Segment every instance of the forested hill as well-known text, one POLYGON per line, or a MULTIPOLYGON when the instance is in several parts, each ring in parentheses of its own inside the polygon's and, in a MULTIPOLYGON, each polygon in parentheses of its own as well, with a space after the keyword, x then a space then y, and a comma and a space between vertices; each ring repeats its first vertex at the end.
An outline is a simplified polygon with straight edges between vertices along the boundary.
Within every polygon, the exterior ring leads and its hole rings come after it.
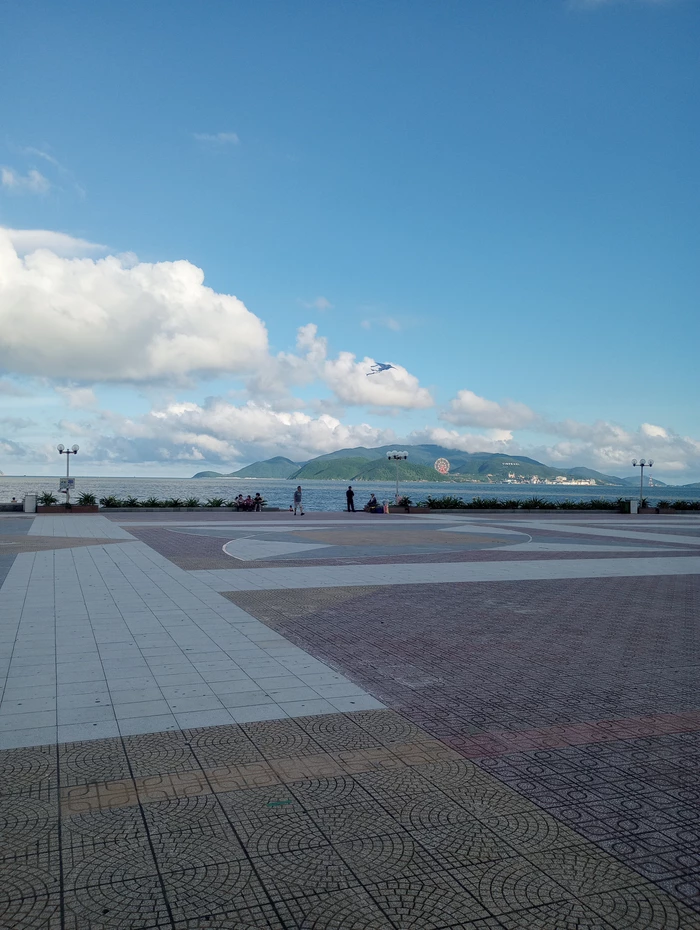
POLYGON ((408 460, 400 462, 401 480, 452 481, 475 481, 489 483, 501 483, 514 473, 517 478, 528 479, 536 475, 542 479, 563 476, 574 478, 593 478, 600 486, 623 486, 633 482, 633 478, 621 478, 582 467, 567 469, 548 466, 529 457, 488 453, 467 453, 433 444, 385 446, 374 448, 360 447, 340 450, 317 457, 302 465, 281 456, 252 464, 226 475, 215 472, 200 472, 193 477, 284 478, 296 480, 328 480, 351 481, 392 480, 396 473, 394 461, 387 461, 386 453, 397 448, 408 452, 408 460), (446 458, 450 463, 450 474, 446 477, 439 475, 433 467, 437 458, 446 458))

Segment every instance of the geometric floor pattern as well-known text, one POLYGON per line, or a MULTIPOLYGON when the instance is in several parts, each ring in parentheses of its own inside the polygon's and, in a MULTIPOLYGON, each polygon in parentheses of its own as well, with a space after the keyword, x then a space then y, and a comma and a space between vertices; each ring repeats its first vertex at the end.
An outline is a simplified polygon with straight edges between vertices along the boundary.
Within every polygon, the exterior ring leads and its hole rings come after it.
POLYGON ((0 755, 3 776, 0 923, 7 928, 265 928, 464 928, 632 928, 660 930, 697 926, 693 912, 526 798, 393 712, 371 711, 72 744, 9 750, 0 755))
POLYGON ((101 930, 112 928, 327 930, 700 930, 700 520, 691 514, 665 517, 571 514, 444 515, 375 517, 363 514, 242 514, 220 513, 0 518, 0 639, 0 785, 0 929, 101 930))

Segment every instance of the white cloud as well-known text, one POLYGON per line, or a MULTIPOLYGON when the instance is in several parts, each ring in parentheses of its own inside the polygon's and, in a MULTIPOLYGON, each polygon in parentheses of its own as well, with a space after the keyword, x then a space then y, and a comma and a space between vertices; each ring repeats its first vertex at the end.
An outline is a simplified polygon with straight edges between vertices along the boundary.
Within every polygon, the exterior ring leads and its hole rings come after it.
POLYGON ((333 305, 325 296, 319 296, 310 302, 300 300, 299 302, 305 309, 314 309, 322 311, 333 309, 333 305))
POLYGON ((402 327, 401 323, 393 317, 385 316, 372 318, 363 319, 360 324, 364 329, 371 330, 375 325, 395 332, 401 331, 402 327))
POLYGON ((443 427, 426 427, 425 429, 412 432, 409 437, 409 441, 413 443, 428 443, 441 445, 447 448, 471 453, 478 452, 489 452, 496 453, 515 452, 520 448, 514 441, 511 433, 507 430, 493 429, 480 434, 472 433, 461 433, 456 430, 449 430, 443 427))
POLYGON ((625 476, 632 473, 631 459, 643 457, 653 459, 656 472, 698 472, 700 468, 700 440, 681 435, 671 428, 645 423, 635 430, 630 430, 611 422, 600 420, 587 424, 571 420, 545 424, 545 432, 565 437, 562 441, 533 451, 534 458, 570 465, 586 464, 603 472, 625 476))
POLYGON ((297 461, 349 446, 362 445, 378 445, 394 440, 393 431, 380 430, 367 424, 348 425, 329 415, 314 417, 299 411, 277 411, 266 405, 251 402, 241 405, 234 405, 222 398, 211 398, 205 404, 188 403, 171 403, 136 420, 103 413, 101 426, 109 431, 92 445, 91 455, 102 460, 141 461, 170 461, 175 459, 225 464, 282 454, 297 461))
POLYGON ((429 391, 420 386, 418 379, 402 366, 396 364, 392 369, 367 377, 371 367, 378 362, 372 357, 366 356, 359 362, 351 352, 340 352, 337 358, 326 360, 323 366, 323 378, 340 402, 351 405, 368 405, 376 407, 410 409, 424 409, 434 406, 434 401, 429 391))
POLYGON ((26 418, 8 416, 6 417, 0 417, 0 427, 9 428, 14 430, 27 428, 27 427, 35 425, 34 421, 26 418))
POLYGON ((70 183, 81 198, 85 197, 86 193, 83 187, 77 181, 72 171, 65 167, 55 156, 44 150, 29 146, 21 150, 26 154, 40 158, 52 166, 59 175, 70 183))
POLYGON ((50 189, 51 185, 47 178, 35 169, 30 169, 26 175, 22 175, 11 168, 5 167, 0 167, 0 186, 10 191, 18 193, 26 192, 40 194, 46 193, 50 189))
POLYGON ((533 425, 538 418, 534 412, 524 404, 511 401, 507 401, 502 404, 482 397, 469 390, 460 390, 456 396, 449 403, 448 409, 440 414, 440 419, 459 425, 479 426, 488 428, 517 429, 533 425))
POLYGON ((76 386, 56 386, 55 390, 65 401, 72 409, 89 409, 97 406, 97 399, 92 388, 76 386))
POLYGON ((234 296, 220 294, 205 286, 203 271, 187 261, 132 264, 113 255, 102 259, 64 259, 47 250, 39 250, 22 259, 18 256, 6 231, 0 229, 0 366, 14 372, 83 381, 122 381, 175 380, 198 374, 239 373, 255 369, 268 352, 265 325, 234 296))
POLYGON ((0 395, 20 397, 25 397, 30 395, 26 388, 21 387, 10 380, 3 377, 0 381, 0 395))
POLYGON ((433 406, 434 402, 430 392, 420 386, 418 379, 399 364, 392 369, 368 378, 367 374, 376 362, 375 358, 365 357, 361 362, 350 352, 340 352, 336 358, 328 358, 327 339, 318 335, 317 324, 309 323, 299 329, 297 335, 297 354, 283 352, 268 361, 247 384, 253 397, 266 400, 278 406, 289 401, 288 388, 320 380, 333 392, 335 401, 351 406, 366 405, 378 408, 422 409, 433 406))
POLYGON ((86 255, 97 254, 107 251, 107 247, 81 238, 77 238, 64 233, 47 230, 26 230, 3 228, 0 232, 4 232, 9 238, 17 253, 23 256, 40 249, 46 249, 62 257, 81 257, 86 255))
POLYGON ((220 132, 216 133, 193 133, 194 139, 201 142, 222 146, 231 145, 238 145, 240 140, 237 134, 233 132, 220 132))
POLYGON ((640 429, 643 435, 650 437, 665 439, 669 438, 668 430, 660 426, 648 423, 642 423, 640 429))

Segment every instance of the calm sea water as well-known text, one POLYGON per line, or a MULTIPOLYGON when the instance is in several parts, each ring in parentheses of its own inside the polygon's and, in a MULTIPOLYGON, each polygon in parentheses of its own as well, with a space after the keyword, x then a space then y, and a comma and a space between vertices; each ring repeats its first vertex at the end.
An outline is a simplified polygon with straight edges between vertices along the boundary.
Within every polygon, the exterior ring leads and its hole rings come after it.
MULTIPOLYGON (((253 496, 258 490, 270 505, 287 509, 291 503, 296 482, 277 479, 232 479, 120 478, 83 477, 76 475, 76 493, 91 492, 99 498, 112 495, 118 497, 134 496, 141 499, 153 496, 163 499, 196 497, 203 502, 212 497, 232 498, 240 494, 253 496)), ((417 502, 428 496, 456 495, 468 500, 475 496, 509 499, 537 496, 551 500, 567 500, 578 501, 599 498, 615 500, 620 497, 636 497, 639 490, 634 488, 570 487, 466 483, 405 482, 400 484, 400 492, 417 502)), ((305 508, 311 511, 335 511, 344 509, 346 484, 338 481, 311 481, 303 485, 305 508)), ((59 477, 22 477, 0 476, 0 501, 6 502, 15 497, 20 501, 25 493, 51 491, 57 494, 59 477)), ((358 482, 353 485, 356 493, 355 506, 361 508, 373 491, 379 500, 394 500, 395 482, 358 482)), ((700 488, 645 488, 646 495, 654 505, 659 500, 700 500, 700 488)))

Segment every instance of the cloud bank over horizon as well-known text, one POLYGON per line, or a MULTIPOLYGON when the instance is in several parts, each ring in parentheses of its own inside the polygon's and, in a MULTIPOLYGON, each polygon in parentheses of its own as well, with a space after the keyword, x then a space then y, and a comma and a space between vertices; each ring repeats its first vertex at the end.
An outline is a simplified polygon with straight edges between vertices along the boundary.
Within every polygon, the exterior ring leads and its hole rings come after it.
POLYGON ((207 287, 203 270, 186 260, 141 262, 132 254, 113 255, 104 246, 60 232, 0 228, 0 467, 3 471, 57 470, 54 438, 81 442, 81 461, 98 469, 166 468, 184 474, 210 466, 230 469, 277 454, 298 460, 348 447, 427 442, 462 451, 527 455, 556 466, 586 465, 608 473, 629 474, 631 457, 655 457, 655 471, 680 483, 700 479, 700 440, 678 434, 670 425, 645 422, 630 428, 603 418, 587 424, 573 419, 554 421, 517 399, 492 400, 465 386, 446 399, 395 360, 393 369, 367 377, 371 366, 382 359, 345 350, 333 351, 315 322, 298 326, 294 347, 272 353, 267 324, 235 296, 207 287))

